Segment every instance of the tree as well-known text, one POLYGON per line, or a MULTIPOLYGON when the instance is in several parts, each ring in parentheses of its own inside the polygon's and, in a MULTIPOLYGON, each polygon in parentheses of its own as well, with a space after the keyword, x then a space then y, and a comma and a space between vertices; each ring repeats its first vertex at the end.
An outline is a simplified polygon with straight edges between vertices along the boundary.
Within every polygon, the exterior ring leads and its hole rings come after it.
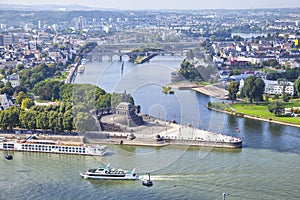
POLYGON ((250 76, 246 78, 245 83, 242 89, 242 95, 247 96, 245 97, 249 98, 249 102, 252 103, 254 98, 256 101, 257 104, 258 102, 258 101, 263 99, 262 95, 264 94, 265 84, 263 80, 259 77, 260 78, 257 78, 253 76, 250 76))
POLYGON ((33 100, 27 97, 23 99, 21 104, 21 108, 25 109, 29 109, 31 107, 35 104, 33 100))
POLYGON ((36 128, 36 121, 37 111, 31 110, 26 110, 28 111, 21 112, 20 117, 20 121, 23 127, 26 128, 33 130, 37 129, 36 128))
POLYGON ((283 108, 282 102, 280 101, 275 101, 271 102, 269 105, 268 103, 268 108, 269 112, 276 114, 274 115, 279 115, 281 112, 283 108))
POLYGON ((20 112, 21 114, 21 109, 17 107, 10 107, 4 112, 7 112, 8 128, 9 126, 11 132, 13 128, 19 125, 20 121, 19 118, 20 112))
POLYGON ((27 89, 23 86, 16 86, 14 89, 14 95, 18 95, 20 91, 21 92, 22 92, 26 94, 27 93, 27 89))
POLYGON ((59 117, 59 113, 57 111, 53 110, 52 109, 49 113, 48 111, 49 127, 52 131, 53 133, 57 133, 59 131, 60 127, 59 122, 60 122, 59 117))
POLYGON ((242 94, 246 96, 248 99, 249 97, 249 101, 251 104, 253 100, 254 88, 255 90, 254 84, 255 78, 254 76, 250 76, 246 78, 244 85, 242 89, 242 94))
POLYGON ((69 132, 70 134, 72 130, 73 130, 74 126, 74 118, 73 114, 71 110, 67 110, 63 115, 63 124, 64 130, 68 130, 69 132))
POLYGON ((239 87, 239 86, 238 82, 237 82, 234 81, 230 82, 228 90, 229 91, 229 95, 228 95, 230 100, 232 100, 232 104, 236 99, 236 97, 239 87))
POLYGON ((96 100, 95 108, 98 109, 111 107, 111 95, 107 93, 108 94, 102 95, 100 96, 98 100, 97 102, 96 100))
POLYGON ((8 112, 4 111, 0 111, 0 128, 3 130, 7 130, 8 126, 9 128, 8 116, 8 112))
POLYGON ((181 63, 179 72, 186 80, 191 81, 199 81, 203 80, 203 79, 200 73, 195 67, 193 64, 186 60, 184 61, 182 62, 184 63, 181 63))
POLYGON ((94 130, 95 124, 95 120, 90 114, 86 113, 78 112, 74 120, 75 124, 76 130, 82 133, 86 131, 89 131, 94 130))
POLYGON ((60 88, 63 83, 58 81, 52 80, 45 80, 36 84, 33 89, 33 92, 42 99, 51 101, 59 99, 59 96, 60 88))
POLYGON ((262 101, 263 100, 263 96, 265 89, 265 84, 263 80, 259 77, 260 78, 256 78, 254 82, 254 92, 253 96, 256 101, 256 104, 258 104, 258 101, 262 101))
POLYGON ((49 127, 49 119, 47 113, 48 112, 39 112, 39 113, 36 118, 36 124, 37 128, 44 130, 48 129, 49 127))
POLYGON ((294 86, 295 88, 298 96, 300 96, 300 77, 299 75, 294 84, 294 86))
POLYGON ((59 97, 60 95, 60 100, 66 102, 71 102, 73 101, 74 85, 75 84, 65 84, 60 87, 59 97))
POLYGON ((24 99, 28 97, 27 94, 22 91, 17 94, 15 103, 21 105, 23 100, 24 99))
POLYGON ((14 92, 14 90, 10 82, 6 82, 5 86, 1 89, 1 92, 2 94, 5 93, 10 96, 12 96, 14 92))

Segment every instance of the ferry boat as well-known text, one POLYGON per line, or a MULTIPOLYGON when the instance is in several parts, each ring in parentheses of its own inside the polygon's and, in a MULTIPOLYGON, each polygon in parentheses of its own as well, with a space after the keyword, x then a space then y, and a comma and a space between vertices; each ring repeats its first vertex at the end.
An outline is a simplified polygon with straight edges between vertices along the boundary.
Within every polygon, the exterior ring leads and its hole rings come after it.
POLYGON ((138 180, 139 178, 138 174, 136 172, 135 174, 135 169, 131 170, 127 170, 119 169, 112 168, 108 166, 102 167, 100 167, 96 169, 90 169, 86 172, 84 173, 80 173, 80 176, 85 179, 93 179, 112 180, 138 180))
POLYGON ((10 140, 12 141, 6 140, 0 143, 0 150, 13 151, 22 151, 33 152, 52 153, 65 154, 84 155, 103 156, 107 153, 107 149, 106 146, 100 145, 90 145, 79 143, 66 143, 58 142, 51 140, 40 140, 33 136, 29 136, 26 140, 10 140))

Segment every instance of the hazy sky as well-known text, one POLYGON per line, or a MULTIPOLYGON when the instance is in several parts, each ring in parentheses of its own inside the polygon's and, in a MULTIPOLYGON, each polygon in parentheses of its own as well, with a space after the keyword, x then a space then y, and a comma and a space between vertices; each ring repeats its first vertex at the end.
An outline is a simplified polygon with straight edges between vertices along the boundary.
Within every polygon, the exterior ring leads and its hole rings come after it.
POLYGON ((97 8, 105 8, 128 9, 214 9, 218 8, 233 9, 238 9, 261 8, 272 8, 295 7, 300 7, 300 0, 252 0, 248 1, 240 0, 12 0, 0 0, 0 3, 10 4, 35 5, 46 5, 53 4, 62 5, 77 4, 84 5, 97 8))

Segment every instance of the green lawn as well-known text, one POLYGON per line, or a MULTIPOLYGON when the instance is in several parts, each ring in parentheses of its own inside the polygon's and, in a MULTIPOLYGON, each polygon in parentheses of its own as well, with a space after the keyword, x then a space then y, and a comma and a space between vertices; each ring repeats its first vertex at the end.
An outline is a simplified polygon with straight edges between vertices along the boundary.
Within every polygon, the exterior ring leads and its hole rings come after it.
MULTIPOLYGON (((276 116, 268 111, 267 104, 262 104, 258 105, 254 104, 245 104, 235 103, 237 104, 232 104, 230 105, 234 108, 236 113, 241 113, 243 114, 261 118, 268 119, 276 120, 277 121, 289 123, 296 124, 300 125, 300 117, 282 117, 276 116)), ((295 101, 295 102, 284 103, 284 107, 288 108, 289 107, 300 107, 300 103, 299 101, 295 101)))

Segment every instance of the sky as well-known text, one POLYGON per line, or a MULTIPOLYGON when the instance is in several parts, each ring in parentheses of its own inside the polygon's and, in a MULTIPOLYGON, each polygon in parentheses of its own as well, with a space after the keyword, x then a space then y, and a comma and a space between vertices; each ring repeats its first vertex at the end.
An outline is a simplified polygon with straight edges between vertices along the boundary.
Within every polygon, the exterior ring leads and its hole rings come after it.
POLYGON ((78 4, 96 8, 102 8, 125 9, 135 10, 142 9, 245 9, 268 8, 279 8, 296 7, 300 8, 300 0, 252 0, 248 1, 240 0, 41 0, 1 0, 0 1, 1 4, 10 4, 33 5, 63 5, 78 4))

